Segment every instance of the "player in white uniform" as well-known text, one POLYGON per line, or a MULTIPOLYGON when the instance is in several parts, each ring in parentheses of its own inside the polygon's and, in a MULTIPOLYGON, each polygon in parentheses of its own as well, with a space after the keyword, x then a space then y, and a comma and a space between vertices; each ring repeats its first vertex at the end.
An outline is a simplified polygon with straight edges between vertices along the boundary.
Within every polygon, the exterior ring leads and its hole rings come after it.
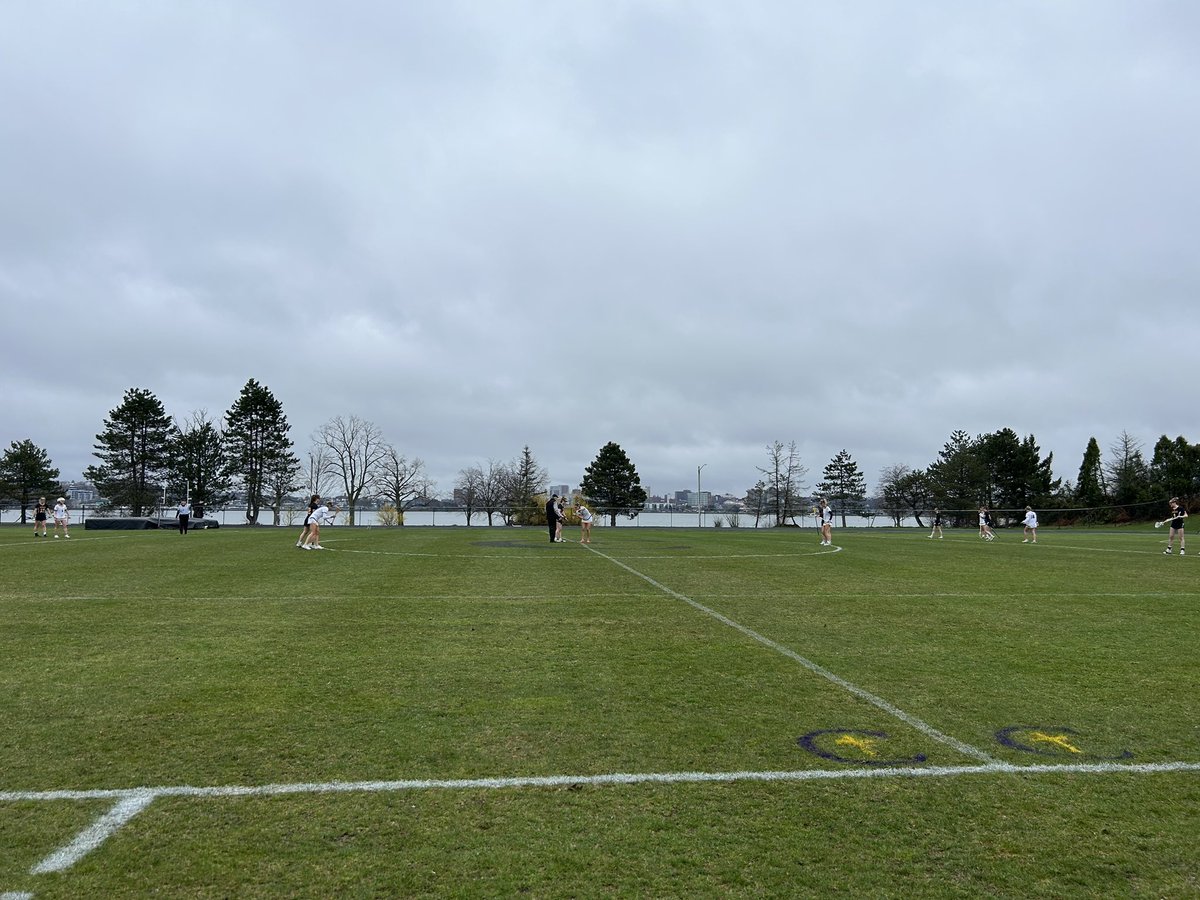
POLYGON ((833 512, 826 499, 821 497, 818 506, 818 513, 822 539, 821 546, 831 546, 831 537, 833 517, 833 512))
POLYGON ((1023 529, 1025 536, 1022 543, 1037 543, 1037 529, 1038 525, 1037 514, 1028 505, 1025 510, 1024 525, 1023 529))
POLYGON ((319 543, 321 525, 331 525, 338 511, 336 508, 331 508, 323 503, 309 516, 309 541, 303 545, 303 549, 310 550, 325 550, 319 543))
POLYGON ((590 544, 593 515, 589 509, 582 503, 579 503, 575 509, 580 519, 581 527, 581 544, 590 544))
POLYGON ((981 507, 979 511, 979 521, 980 537, 988 541, 992 541, 996 538, 991 527, 991 518, 986 507, 981 507))
POLYGON ((54 532, 55 539, 60 538, 59 529, 62 528, 62 537, 69 539, 70 535, 68 530, 69 522, 69 512, 64 498, 60 497, 53 509, 53 515, 55 523, 54 532))

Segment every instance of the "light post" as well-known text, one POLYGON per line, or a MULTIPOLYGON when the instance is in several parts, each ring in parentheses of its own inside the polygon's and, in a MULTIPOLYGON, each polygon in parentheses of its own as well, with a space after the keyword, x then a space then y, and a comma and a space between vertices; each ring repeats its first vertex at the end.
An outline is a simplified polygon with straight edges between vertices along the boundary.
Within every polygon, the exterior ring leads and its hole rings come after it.
POLYGON ((697 467, 697 498, 698 520, 698 527, 703 528, 703 510, 701 492, 701 471, 707 464, 702 464, 697 467))

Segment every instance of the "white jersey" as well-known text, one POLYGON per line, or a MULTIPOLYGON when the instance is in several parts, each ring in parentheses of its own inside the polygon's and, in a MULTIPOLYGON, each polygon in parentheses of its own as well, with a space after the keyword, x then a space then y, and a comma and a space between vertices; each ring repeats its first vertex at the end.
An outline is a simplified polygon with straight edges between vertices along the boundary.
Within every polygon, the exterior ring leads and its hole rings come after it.
POLYGON ((56 520, 66 520, 69 514, 66 505, 60 503, 55 505, 53 509, 53 515, 56 520))
POLYGON ((1038 524, 1037 519, 1037 514, 1033 511, 1029 511, 1025 514, 1024 523, 1025 526, 1031 528, 1036 528, 1038 524))
POLYGON ((326 506, 322 505, 315 510, 311 515, 310 519, 320 525, 331 525, 336 515, 336 511, 332 511, 326 506))
POLYGON ((820 520, 822 524, 832 524, 834 514, 831 507, 825 507, 824 509, 820 509, 819 512, 820 520))
POLYGON ((588 523, 592 522, 593 518, 593 515, 589 509, 581 503, 577 508, 577 512, 581 522, 588 523))

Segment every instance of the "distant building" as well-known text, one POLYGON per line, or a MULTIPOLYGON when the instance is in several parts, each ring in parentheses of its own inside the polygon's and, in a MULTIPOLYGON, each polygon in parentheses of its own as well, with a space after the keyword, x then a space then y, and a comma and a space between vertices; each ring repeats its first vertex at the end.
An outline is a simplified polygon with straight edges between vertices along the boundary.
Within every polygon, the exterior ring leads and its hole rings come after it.
POLYGON ((547 488, 550 495, 556 495, 564 497, 571 497, 571 490, 570 485, 563 484, 561 485, 552 485, 547 488))
POLYGON ((68 505, 75 507, 79 507, 89 504, 95 504, 99 498, 96 488, 91 483, 79 481, 77 482, 69 482, 63 485, 68 505))

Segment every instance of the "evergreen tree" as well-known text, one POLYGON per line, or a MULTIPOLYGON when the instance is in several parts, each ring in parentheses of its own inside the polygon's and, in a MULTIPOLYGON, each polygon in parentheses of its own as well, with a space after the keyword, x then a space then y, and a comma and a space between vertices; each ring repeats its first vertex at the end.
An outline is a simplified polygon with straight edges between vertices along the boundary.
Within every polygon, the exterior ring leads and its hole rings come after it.
POLYGON ((0 459, 0 499, 11 500, 20 506, 20 522, 25 525, 27 510, 40 496, 60 495, 64 491, 58 482, 60 471, 52 465, 47 452, 34 444, 30 439, 13 441, 0 459))
POLYGON ((202 516, 205 508, 221 508, 232 498, 232 480, 229 476, 224 453, 224 437, 204 410, 193 413, 183 424, 176 423, 176 434, 171 454, 171 464, 167 484, 172 496, 181 498, 189 495, 197 517, 202 516))
POLYGON ((596 458, 586 469, 581 481, 580 492, 601 512, 610 516, 610 524, 615 526, 618 513, 633 519, 644 508, 648 493, 640 485, 640 477, 623 449, 614 442, 609 442, 601 448, 596 458))
POLYGON ((846 518, 848 510, 861 511, 866 494, 866 486, 865 477, 856 463, 844 448, 826 466, 823 471, 823 481, 817 485, 817 491, 833 504, 835 510, 840 510, 842 527, 846 527, 846 518))
POLYGON ((148 390, 132 388, 125 392, 122 404, 110 412, 94 447, 94 455, 101 460, 101 464, 88 467, 83 473, 85 478, 93 483, 109 507, 128 507, 134 516, 145 515, 157 505, 169 470, 171 449, 176 436, 176 430, 158 398, 148 390))
POLYGON ((522 525, 545 524, 544 492, 549 480, 548 471, 538 464, 527 444, 519 457, 505 467, 500 474, 501 495, 504 499, 502 514, 507 524, 518 524, 522 525))
POLYGON ((1164 434, 1155 444, 1149 472, 1153 490, 1165 497, 1179 497, 1185 501, 1200 492, 1200 445, 1191 445, 1181 436, 1171 440, 1164 434))
POLYGON ((1081 464, 1074 494, 1075 501, 1082 507, 1100 512, 1098 508, 1103 506, 1108 502, 1105 474, 1102 462, 1101 450, 1095 437, 1090 437, 1081 464))
POLYGON ((992 434, 980 436, 975 444, 975 452, 987 475, 984 497, 990 508, 1013 511, 1023 510, 1027 506, 1041 506, 1047 501, 1061 483, 1052 477, 1052 454, 1043 460, 1033 434, 1021 440, 1011 428, 1003 428, 992 434))
POLYGON ((277 489, 281 480, 287 480, 299 470, 300 462, 292 450, 292 442, 289 436, 290 426, 279 402, 268 388, 251 378, 243 388, 237 400, 225 415, 224 456, 228 473, 242 485, 247 506, 246 519, 251 524, 256 524, 261 510, 273 488, 277 489))
POLYGON ((987 493, 988 472, 978 457, 975 441, 963 430, 956 430, 940 452, 938 458, 928 469, 929 482, 935 504, 952 515, 957 526, 970 518, 970 512, 983 502, 991 503, 987 493))
MULTIPOLYGON (((1106 474, 1108 478, 1114 504, 1125 506, 1135 505, 1153 499, 1150 478, 1149 468, 1142 454, 1142 444, 1125 431, 1110 449, 1112 458, 1106 467, 1106 474)), ((1127 518, 1133 513, 1128 510, 1118 514, 1121 519, 1127 518)))

